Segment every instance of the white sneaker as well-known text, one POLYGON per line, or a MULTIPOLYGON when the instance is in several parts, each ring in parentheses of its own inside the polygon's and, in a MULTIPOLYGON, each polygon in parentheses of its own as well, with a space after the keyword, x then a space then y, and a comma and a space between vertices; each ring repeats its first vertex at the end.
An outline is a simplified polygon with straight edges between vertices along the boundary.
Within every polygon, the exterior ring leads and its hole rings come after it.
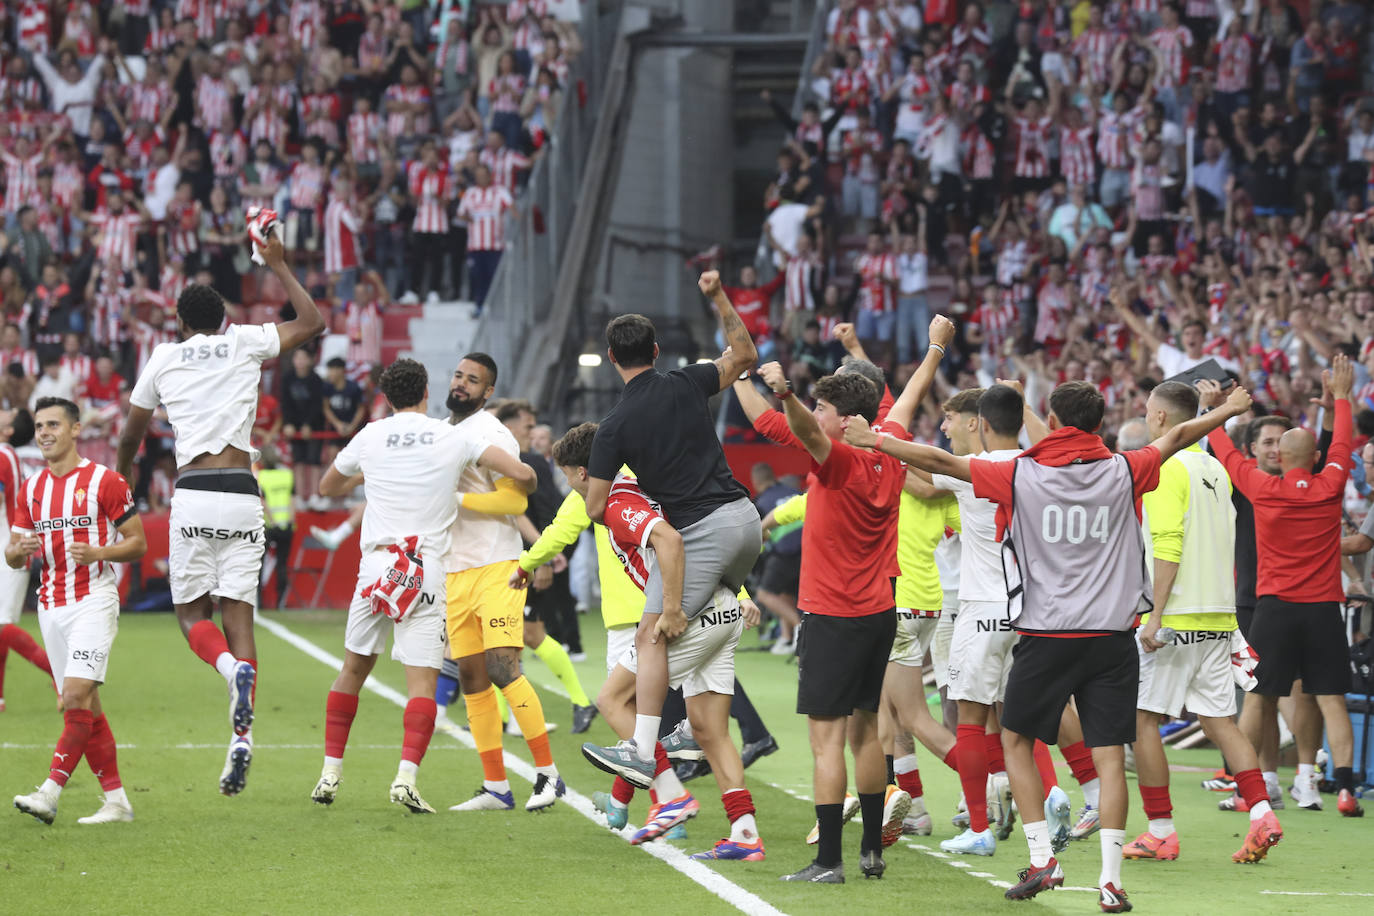
POLYGON ((958 828, 967 829, 970 823, 966 799, 962 791, 956 807, 956 813, 951 819, 952 825, 958 828))
POLYGON ((32 794, 13 797, 13 802, 15 807, 22 812, 30 815, 46 824, 52 824, 57 812, 58 794, 45 792, 41 788, 37 788, 32 794))
POLYGON ((134 815, 130 805, 126 802, 116 802, 105 798, 99 810, 90 816, 78 818, 76 823, 84 825, 120 822, 130 822, 134 820, 134 815))
POLYGON ((315 803, 326 805, 332 804, 336 797, 341 778, 341 773, 326 768, 322 773, 318 782, 312 793, 311 798, 315 803))
POLYGON ((1072 826, 1070 819, 1072 811, 1070 798, 1060 786, 1053 786, 1045 801, 1044 811, 1050 836, 1052 849, 1056 853, 1063 851, 1069 843, 1072 826))
POLYGON ((330 551, 336 551, 344 539, 344 535, 337 529, 326 529, 316 526, 310 526, 310 534, 321 546, 330 551))
POLYGON ((1299 808, 1306 810, 1322 811, 1322 800, 1316 785, 1318 779, 1314 775, 1307 777, 1296 777, 1294 785, 1290 791, 1299 808))
POLYGON ((1096 832, 1100 827, 1100 813, 1097 808, 1085 804, 1079 813, 1075 825, 1070 832, 1070 838, 1076 840, 1084 839, 1096 832))
POLYGON ((514 810, 514 800, 513 793, 509 791, 499 794, 489 789, 482 787, 477 790, 469 800, 450 807, 449 810, 457 812, 499 810, 514 810))
MULTIPOLYGON (((842 810, 842 825, 848 823, 859 812, 860 806, 859 799, 852 794, 846 793, 842 810)), ((809 845, 817 845, 819 840, 819 825, 817 821, 804 840, 809 845)))
MULTIPOLYGON (((504 726, 504 734, 519 737, 523 737, 523 733, 515 717, 513 715, 504 726)), ((554 733, 558 728, 558 723, 545 722, 546 733, 554 733)))
POLYGON ((993 828, 999 841, 1006 840, 1010 837, 1016 821, 1016 814, 1013 803, 1013 799, 1008 777, 1004 774, 991 775, 988 799, 990 824, 993 828))
POLYGON ((560 776, 553 777, 540 773, 536 778, 532 794, 525 807, 526 811, 531 812, 545 810, 554 805, 557 799, 565 794, 567 788, 560 776))
POLYGON ((246 785, 247 774, 252 761, 252 745, 246 738, 236 737, 231 743, 228 750, 225 765, 220 778, 220 793, 227 796, 234 796, 242 792, 246 785))
POLYGON ((769 649, 770 655, 787 656, 795 654, 795 646, 794 642, 778 638, 769 649))
POLYGON ((970 829, 966 829, 963 833, 956 837, 948 840, 942 841, 940 845, 942 851, 952 854, 961 854, 991 856, 996 852, 996 837, 991 829, 976 833, 970 829))
POLYGON ((933 821, 929 813, 922 813, 918 815, 909 815, 903 820, 903 835, 930 836, 933 831, 933 821))
POLYGON ((412 813, 423 814, 435 813, 435 809, 422 799, 413 783, 398 778, 390 787, 390 802, 404 806, 412 813))

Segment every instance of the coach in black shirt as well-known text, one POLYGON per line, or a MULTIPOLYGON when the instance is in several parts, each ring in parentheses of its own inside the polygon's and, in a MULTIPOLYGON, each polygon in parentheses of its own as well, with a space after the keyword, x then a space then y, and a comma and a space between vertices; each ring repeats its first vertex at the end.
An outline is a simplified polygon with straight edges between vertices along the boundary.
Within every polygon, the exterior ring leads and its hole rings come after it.
POLYGON ((682 582, 664 578, 663 563, 657 562, 645 589, 646 607, 635 639, 639 660, 635 741, 641 760, 651 760, 667 683, 666 641, 658 639, 659 632, 673 640, 712 600, 715 590, 722 585, 737 592, 757 558, 761 544, 760 519, 746 488, 732 476, 715 429, 708 401, 754 365, 758 355, 752 338, 721 287, 718 272, 708 271, 699 277, 699 289, 713 300, 729 347, 713 364, 696 364, 664 373, 652 365, 659 354, 652 321, 635 313, 614 318, 606 328, 609 357, 626 385, 620 401, 599 426, 591 452, 586 503, 590 520, 602 523, 611 483, 623 464, 632 469, 646 495, 660 504, 668 523, 681 534, 684 557, 682 582))

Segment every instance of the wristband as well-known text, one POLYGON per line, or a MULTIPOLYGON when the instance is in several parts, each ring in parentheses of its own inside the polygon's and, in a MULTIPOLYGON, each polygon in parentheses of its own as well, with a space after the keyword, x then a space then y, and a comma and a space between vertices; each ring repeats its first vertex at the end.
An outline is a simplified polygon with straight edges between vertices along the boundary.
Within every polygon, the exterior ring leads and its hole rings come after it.
POLYGON ((790 387, 781 392, 774 392, 775 397, 782 401, 784 401, 793 396, 793 393, 790 387))
POLYGON ((929 344, 929 349, 933 349, 938 350, 942 358, 946 353, 945 347, 933 342, 929 344))

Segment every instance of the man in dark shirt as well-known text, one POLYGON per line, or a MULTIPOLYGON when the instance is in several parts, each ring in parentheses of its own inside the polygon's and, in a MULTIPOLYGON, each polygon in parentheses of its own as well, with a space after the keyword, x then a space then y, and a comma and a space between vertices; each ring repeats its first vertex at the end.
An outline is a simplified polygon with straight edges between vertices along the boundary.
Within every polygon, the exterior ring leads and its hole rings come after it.
MULTIPOLYGON (((653 367, 659 353, 653 322, 641 315, 622 315, 607 325, 608 356, 626 385, 620 401, 599 427, 592 445, 586 506, 590 520, 602 523, 613 479, 625 464, 634 472, 643 491, 660 505, 668 523, 681 534, 685 560, 682 582, 668 581, 656 565, 645 588, 646 605, 635 639, 638 661, 635 736, 614 749, 584 745, 584 755, 604 769, 652 767, 655 777, 671 775, 671 768, 657 741, 662 707, 668 689, 666 642, 677 637, 712 600, 717 587, 738 591, 759 555, 762 523, 745 487, 732 476, 714 426, 708 400, 729 386, 758 359, 754 341, 723 289, 717 271, 703 272, 697 285, 714 303, 728 347, 714 363, 692 365, 665 373, 653 367)), ((668 787, 685 796, 679 785, 668 787)))
POLYGON ((1287 149, 1281 129, 1275 129, 1268 134, 1259 150, 1247 149, 1250 156, 1250 177, 1249 190, 1257 216, 1288 216, 1293 214, 1296 170, 1292 153, 1287 149))
POLYGON ((327 362, 323 405, 326 421, 340 437, 339 445, 345 444, 362 425, 367 417, 362 388, 346 376, 346 361, 335 356, 327 362))
POLYGON ((283 422, 282 435, 291 442, 293 468, 297 476, 297 494, 316 494, 319 480, 321 452, 320 442, 312 438, 314 433, 324 428, 324 382, 314 370, 314 357, 307 349, 299 348, 292 353, 292 369, 283 375, 280 398, 283 422))

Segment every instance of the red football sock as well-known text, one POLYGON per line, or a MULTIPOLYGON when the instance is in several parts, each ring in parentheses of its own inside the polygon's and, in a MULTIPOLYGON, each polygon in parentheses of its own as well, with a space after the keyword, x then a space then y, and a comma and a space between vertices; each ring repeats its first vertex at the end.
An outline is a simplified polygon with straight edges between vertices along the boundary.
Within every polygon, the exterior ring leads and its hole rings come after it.
POLYGON ((1248 807, 1253 807, 1260 802, 1266 802, 1270 799, 1261 771, 1257 768, 1239 772, 1234 775, 1237 790, 1246 803, 1248 807))
MULTIPOLYGON (((1139 789, 1143 804, 1144 811, 1148 820, 1166 819, 1170 818, 1172 810, 1170 795, 1168 786, 1154 786, 1140 785, 1139 789)), ((1263 790, 1263 780, 1261 776, 1260 781, 1261 790, 1263 790)), ((1267 801, 1267 793, 1263 796, 1267 801)))
POLYGON ((1041 741, 1037 740, 1034 745, 1034 758, 1041 777, 1044 796, 1048 796, 1051 789, 1057 786, 1057 778, 1053 762, 1050 756, 1048 746, 1041 741))
POLYGON ((60 786, 65 786, 71 773, 75 770, 85 752, 91 736, 94 720, 93 711, 86 709, 69 709, 64 712, 64 729, 57 743, 50 769, 49 777, 60 786))
POLYGON ((1093 763, 1091 750, 1087 748, 1083 740, 1073 744, 1062 747, 1061 752, 1069 766, 1075 779, 1081 784, 1088 782, 1099 777, 1093 763))
POLYGON ((432 697, 415 697, 408 700, 403 714, 404 732, 402 759, 417 765, 421 763, 434 733, 437 705, 432 697))
POLYGON ((260 671, 258 667, 258 660, 255 658, 242 658, 238 660, 248 662, 253 668, 255 672, 254 684, 250 692, 250 702, 256 705, 256 691, 260 678, 260 671))
POLYGON ((106 718, 103 714, 94 719, 89 740, 86 747, 86 760, 101 786, 107 792, 121 788, 122 784, 118 770, 116 744, 106 718))
POLYGON ((12 649, 25 659, 52 677, 52 670, 45 651, 25 629, 13 624, 0 627, 0 695, 3 695, 3 680, 5 653, 7 649, 12 649))
POLYGON ((745 815, 751 815, 755 813, 755 809, 750 792, 746 788, 727 790, 722 796, 722 801, 728 820, 732 824, 741 817, 745 815))
POLYGON ((985 744, 988 763, 989 773, 1002 773, 1006 771, 1003 749, 1000 732, 985 734, 985 744))
POLYGON ((958 746, 956 741, 955 747, 954 745, 942 760, 944 764, 957 773, 959 772, 958 759, 958 746))
POLYGON ((220 654, 229 652, 226 639, 220 629, 211 620, 202 620, 193 625, 187 634, 188 643, 193 652, 211 667, 215 667, 220 654))
POLYGON ((655 742, 654 754, 655 758, 655 777, 672 768, 671 763, 661 743, 655 742))
POLYGON ((988 830, 986 798, 988 771, 984 725, 959 724, 956 733, 956 749, 958 756, 958 771, 970 819, 970 829, 977 833, 988 830))
POLYGON ((617 776, 614 781, 611 794, 615 801, 623 805, 627 806, 633 798, 635 791, 634 787, 621 777, 617 776))
POLYGON ((913 798, 923 797, 923 786, 919 769, 904 773, 895 774, 897 787, 906 792, 913 798))
POLYGON ((344 754, 352 724, 357 712, 359 701, 359 696, 331 690, 328 695, 326 709, 325 756, 342 759, 344 754))

